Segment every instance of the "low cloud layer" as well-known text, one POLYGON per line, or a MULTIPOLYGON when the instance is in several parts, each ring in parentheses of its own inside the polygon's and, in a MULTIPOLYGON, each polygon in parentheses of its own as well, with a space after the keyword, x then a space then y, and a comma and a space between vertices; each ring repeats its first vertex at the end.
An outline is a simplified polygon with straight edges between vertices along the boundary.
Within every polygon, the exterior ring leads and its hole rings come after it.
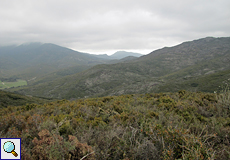
POLYGON ((171 46, 186 41, 210 36, 219 37, 223 37, 230 36, 230 12, 229 8, 230 4, 230 0, 185 0, 164 0, 160 1, 152 0, 95 0, 38 0, 11 0, 7 1, 1 1, 0 10, 0 45, 19 44, 29 42, 34 42, 53 43, 81 51, 92 53, 110 53, 117 50, 138 51, 145 54, 153 50, 166 46, 171 46))

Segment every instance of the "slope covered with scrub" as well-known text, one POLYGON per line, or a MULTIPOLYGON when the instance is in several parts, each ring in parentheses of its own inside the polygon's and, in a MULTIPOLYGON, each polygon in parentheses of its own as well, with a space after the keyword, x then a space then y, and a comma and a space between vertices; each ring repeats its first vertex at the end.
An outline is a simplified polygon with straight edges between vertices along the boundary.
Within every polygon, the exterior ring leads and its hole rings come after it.
POLYGON ((11 106, 19 106, 29 104, 35 103, 36 104, 43 104, 53 100, 49 99, 48 99, 33 97, 25 96, 21 95, 8 92, 2 91, 0 89, 0 109, 4 107, 11 106))
POLYGON ((110 96, 98 98, 82 99, 74 101, 61 100, 56 102, 51 102, 44 105, 26 105, 18 107, 8 107, 0 110, 0 137, 18 137, 22 138, 22 159, 82 159, 126 159, 157 159, 230 159, 230 120, 229 93, 227 92, 220 94, 200 93, 181 91, 174 93, 142 94, 114 96, 110 96))
POLYGON ((219 86, 224 79, 229 77, 230 65, 230 37, 215 38, 209 37, 187 42, 173 47, 167 47, 154 51, 147 55, 142 56, 138 58, 120 63, 112 64, 100 64, 78 73, 51 79, 53 81, 41 81, 38 83, 29 85, 25 87, 14 89, 11 90, 23 94, 28 94, 34 96, 56 98, 62 99, 63 98, 67 99, 76 98, 105 96, 109 96, 127 94, 140 94, 152 92, 176 92, 182 89, 192 91, 213 92, 216 86, 219 86), (211 80, 214 76, 215 81, 211 80))

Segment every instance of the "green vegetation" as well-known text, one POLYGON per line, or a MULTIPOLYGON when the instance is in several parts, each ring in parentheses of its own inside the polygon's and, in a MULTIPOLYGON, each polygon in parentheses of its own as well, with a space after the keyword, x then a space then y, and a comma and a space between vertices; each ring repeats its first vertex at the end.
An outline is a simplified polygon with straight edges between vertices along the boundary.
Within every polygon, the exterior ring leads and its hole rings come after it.
POLYGON ((15 82, 4 82, 0 81, 0 89, 10 88, 14 87, 25 86, 27 85, 27 81, 23 80, 18 80, 20 79, 16 80, 15 82))
POLYGON ((230 38, 211 38, 209 37, 201 39, 183 43, 177 46, 159 49, 139 58, 121 63, 111 64, 102 64, 94 66, 86 70, 79 72, 74 72, 76 69, 64 70, 63 74, 54 74, 42 77, 42 79, 38 79, 34 82, 29 83, 27 86, 10 90, 23 94, 29 94, 35 96, 64 99, 91 97, 98 97, 110 95, 135 94, 166 92, 177 92, 182 89, 192 91, 213 92, 221 83, 224 79, 228 79, 230 75, 230 38))
POLYGON ((219 71, 215 73, 200 76, 188 77, 184 77, 183 79, 179 79, 179 77, 176 82, 175 79, 171 80, 170 81, 170 77, 171 76, 167 77, 169 80, 163 85, 159 87, 159 91, 160 90, 168 92, 174 92, 183 89, 192 91, 196 91, 209 92, 213 93, 215 91, 221 91, 221 87, 220 89, 219 86, 223 85, 223 82, 230 77, 230 70, 225 70, 223 71, 219 71))
POLYGON ((0 89, 0 109, 4 108, 2 107, 13 106, 19 106, 29 104, 35 103, 36 104, 42 104, 52 101, 51 99, 44 99, 35 97, 27 96, 20 95, 8 92, 2 91, 0 89))
POLYGON ((135 94, 116 96, 110 96, 98 98, 81 99, 74 101, 61 100, 42 105, 34 104, 30 104, 17 107, 11 106, 0 110, 0 137, 18 137, 22 138, 22 159, 53 159, 55 160, 64 159, 68 160, 73 159, 121 159, 127 160, 138 159, 154 159, 158 160, 169 159, 208 159, 212 160, 217 159, 230 159, 230 113, 229 103, 230 91, 225 87, 221 92, 215 93, 189 92, 184 90, 174 93, 163 93, 135 94))

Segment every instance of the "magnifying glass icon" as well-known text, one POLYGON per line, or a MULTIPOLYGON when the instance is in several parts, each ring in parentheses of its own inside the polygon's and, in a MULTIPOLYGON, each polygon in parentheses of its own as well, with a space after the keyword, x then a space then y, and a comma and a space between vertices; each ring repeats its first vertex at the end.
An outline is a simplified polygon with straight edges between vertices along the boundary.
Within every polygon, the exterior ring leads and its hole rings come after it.
POLYGON ((15 150, 15 146, 13 142, 9 141, 8 141, 4 143, 3 147, 4 151, 8 153, 12 153, 16 158, 18 155, 14 150, 15 150))

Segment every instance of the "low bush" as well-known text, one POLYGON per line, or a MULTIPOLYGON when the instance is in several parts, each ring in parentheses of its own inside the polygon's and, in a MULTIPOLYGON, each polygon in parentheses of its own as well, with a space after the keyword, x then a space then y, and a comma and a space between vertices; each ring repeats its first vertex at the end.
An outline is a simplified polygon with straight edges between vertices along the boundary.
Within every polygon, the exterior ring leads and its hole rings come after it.
POLYGON ((139 159, 221 159, 230 159, 230 115, 228 94, 226 92, 218 93, 196 93, 182 90, 176 93, 167 93, 136 95, 129 95, 82 99, 74 101, 68 101, 64 100, 41 105, 9 106, 0 110, 0 136, 4 138, 9 138, 18 137, 22 138, 22 159, 65 159, 69 160, 74 159, 122 159, 126 160, 139 159))

